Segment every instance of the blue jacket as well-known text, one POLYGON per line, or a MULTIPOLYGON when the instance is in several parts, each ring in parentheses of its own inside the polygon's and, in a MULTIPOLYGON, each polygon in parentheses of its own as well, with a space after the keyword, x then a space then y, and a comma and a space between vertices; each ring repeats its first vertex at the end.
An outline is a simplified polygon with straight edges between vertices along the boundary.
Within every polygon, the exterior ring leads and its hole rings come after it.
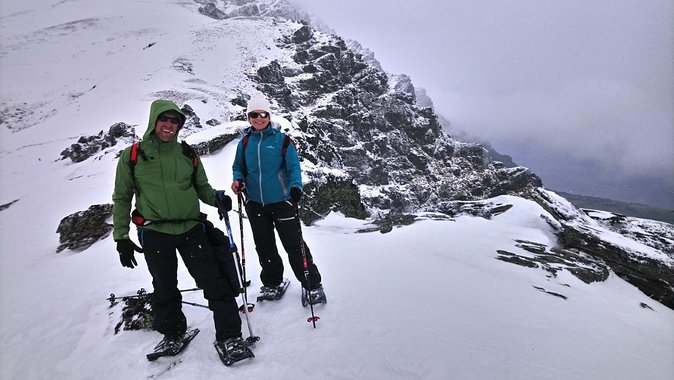
POLYGON ((287 147, 285 158, 285 166, 282 154, 284 135, 279 129, 278 124, 270 123, 267 128, 259 132, 255 131, 250 127, 244 130, 244 135, 249 135, 248 141, 245 151, 243 153, 243 137, 238 144, 235 159, 232 167, 234 180, 244 179, 246 187, 246 194, 248 199, 263 205, 281 202, 289 200, 289 193, 291 188, 295 187, 302 189, 301 169, 296 149, 292 143, 287 147), (243 167, 244 163, 243 156, 245 152, 245 171, 243 167))

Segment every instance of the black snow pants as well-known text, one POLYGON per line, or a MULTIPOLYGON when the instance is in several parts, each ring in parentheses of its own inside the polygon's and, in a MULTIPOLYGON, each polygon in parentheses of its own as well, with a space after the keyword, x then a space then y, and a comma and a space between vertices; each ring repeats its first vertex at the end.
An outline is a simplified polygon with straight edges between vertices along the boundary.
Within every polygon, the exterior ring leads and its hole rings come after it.
POLYGON ((159 332, 166 335, 184 333, 188 324, 182 310, 182 296, 178 289, 177 270, 178 264, 176 250, 179 252, 186 267, 199 288, 203 289, 209 308, 213 313, 217 341, 224 340, 228 338, 241 336, 241 322, 235 297, 236 295, 219 269, 213 250, 202 224, 199 224, 188 232, 178 235, 167 234, 145 229, 139 229, 139 240, 143 248, 148 268, 152 276, 154 289, 152 304, 155 319, 154 328, 159 332))
POLYGON ((301 225, 294 206, 287 202, 282 202, 264 205, 249 200, 246 204, 246 211, 252 230, 259 260, 262 269, 260 277, 264 286, 275 286, 282 282, 284 269, 282 260, 278 251, 274 231, 275 227, 289 260, 290 265, 295 276, 305 289, 308 289, 304 274, 304 267, 301 244, 303 244, 308 266, 310 283, 312 288, 318 287, 321 283, 321 276, 317 267, 314 263, 309 248, 303 240, 301 234, 301 225))

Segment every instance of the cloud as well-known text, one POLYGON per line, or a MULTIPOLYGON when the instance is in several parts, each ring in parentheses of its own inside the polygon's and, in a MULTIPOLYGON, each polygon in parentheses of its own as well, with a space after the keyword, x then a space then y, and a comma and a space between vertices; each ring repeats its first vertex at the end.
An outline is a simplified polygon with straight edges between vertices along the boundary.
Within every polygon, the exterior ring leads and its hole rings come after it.
MULTIPOLYGON (((622 181, 630 181, 629 187, 642 178, 663 178, 674 189, 674 30, 674 2, 667 0, 636 1, 630 0, 539 0, 482 0, 478 2, 463 0, 372 0, 365 2, 358 0, 292 0, 313 12, 343 37, 355 39, 374 52, 384 69, 394 74, 407 73, 415 86, 424 88, 433 101, 437 112, 449 119, 452 125, 490 142, 495 148, 508 147, 500 153, 512 155, 522 166, 550 168, 537 174, 545 178, 555 177, 560 169, 592 183, 600 173, 606 179, 604 189, 614 191, 622 181), (543 163, 568 158, 556 168, 543 163), (517 156, 519 150, 536 153, 517 156)), ((644 192, 662 189, 662 181, 641 181, 644 192)), ((595 187, 593 195, 602 195, 598 183, 595 187)))
POLYGON ((641 89, 621 83, 591 80, 573 82, 563 86, 557 91, 528 91, 502 95, 466 93, 448 93, 440 96, 436 102, 436 109, 451 110, 448 115, 454 126, 491 141, 500 141, 507 145, 536 144, 541 151, 549 150, 553 154, 565 154, 578 161, 589 160, 599 163, 608 170, 627 176, 674 174, 674 130, 671 104, 641 89))

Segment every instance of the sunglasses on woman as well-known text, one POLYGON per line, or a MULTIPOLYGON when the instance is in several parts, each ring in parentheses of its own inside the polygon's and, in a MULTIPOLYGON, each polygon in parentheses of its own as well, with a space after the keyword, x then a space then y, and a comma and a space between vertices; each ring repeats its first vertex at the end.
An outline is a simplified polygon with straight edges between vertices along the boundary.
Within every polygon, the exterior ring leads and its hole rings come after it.
POLYGON ((259 118, 257 117, 265 118, 269 117, 269 113, 267 112, 259 112, 253 111, 248 113, 248 117, 252 119, 259 118))

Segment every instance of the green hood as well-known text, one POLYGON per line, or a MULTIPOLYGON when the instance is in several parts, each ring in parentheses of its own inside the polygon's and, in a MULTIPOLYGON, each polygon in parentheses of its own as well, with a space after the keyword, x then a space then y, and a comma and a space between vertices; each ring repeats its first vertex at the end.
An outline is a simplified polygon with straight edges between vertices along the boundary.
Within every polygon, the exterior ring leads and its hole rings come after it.
MULTIPOLYGON (((143 136, 144 140, 149 138, 154 131, 156 123, 157 117, 162 113, 168 111, 173 111, 179 114, 182 118, 182 122, 178 129, 179 131, 182 127, 187 117, 173 101, 160 99, 155 101, 151 104, 150 115, 147 129, 143 136)), ((173 138, 177 138, 177 132, 173 138)))

